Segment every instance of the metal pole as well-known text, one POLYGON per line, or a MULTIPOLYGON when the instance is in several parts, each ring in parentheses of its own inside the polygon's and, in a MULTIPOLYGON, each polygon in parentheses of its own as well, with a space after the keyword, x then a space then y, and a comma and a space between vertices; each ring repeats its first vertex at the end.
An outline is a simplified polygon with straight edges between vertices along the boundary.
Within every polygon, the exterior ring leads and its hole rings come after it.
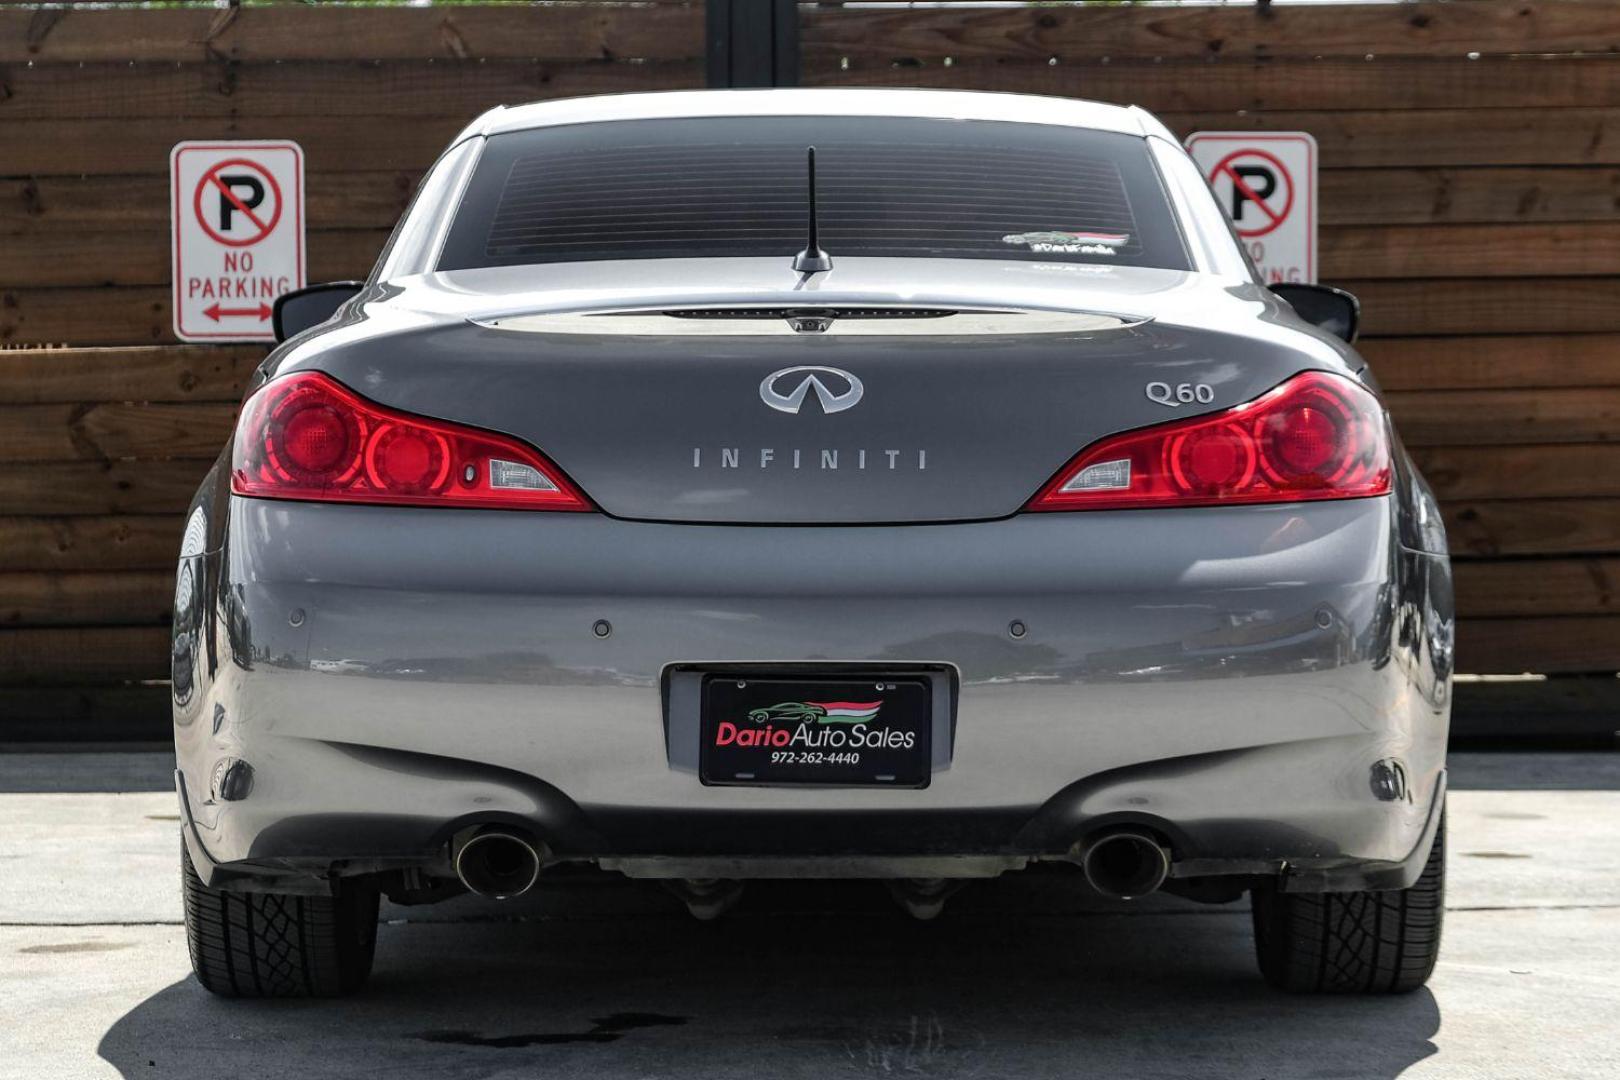
POLYGON ((707 84, 712 88, 795 86, 799 81, 798 0, 707 0, 706 16, 707 38, 707 84))

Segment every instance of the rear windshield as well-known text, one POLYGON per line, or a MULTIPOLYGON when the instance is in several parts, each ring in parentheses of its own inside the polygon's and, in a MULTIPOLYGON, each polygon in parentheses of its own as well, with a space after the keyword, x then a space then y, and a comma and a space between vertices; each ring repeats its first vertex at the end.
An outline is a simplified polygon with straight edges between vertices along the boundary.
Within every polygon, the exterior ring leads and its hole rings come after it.
POLYGON ((816 147, 820 242, 831 255, 1036 260, 1190 269, 1188 256, 1144 139, 1128 135, 1037 124, 904 118, 794 117, 729 117, 602 122, 531 130, 491 136, 459 207, 439 263, 439 270, 581 261, 687 257, 791 256, 805 246, 807 223, 807 147, 816 147))

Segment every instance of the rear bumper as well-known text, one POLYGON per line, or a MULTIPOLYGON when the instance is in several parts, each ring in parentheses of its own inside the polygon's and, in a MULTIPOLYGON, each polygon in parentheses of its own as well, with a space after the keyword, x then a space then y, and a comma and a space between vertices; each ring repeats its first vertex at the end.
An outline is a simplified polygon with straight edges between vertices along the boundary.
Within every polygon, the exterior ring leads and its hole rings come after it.
POLYGON ((1276 874, 1294 888, 1394 887, 1426 853, 1441 790, 1448 704, 1450 589, 1444 559, 1405 551, 1393 542, 1389 500, 1199 511, 1029 516, 981 524, 857 528, 685 526, 632 523, 599 516, 407 511, 234 500, 224 550, 192 561, 200 588, 176 620, 176 737, 188 833, 199 865, 251 877, 434 865, 454 831, 497 820, 535 830, 561 857, 599 860, 633 873, 683 875, 695 868, 841 874, 960 864, 961 873, 985 873, 1032 858, 1062 857, 1087 833, 1119 822, 1149 824, 1172 842, 1177 876, 1276 874), (671 722, 663 679, 672 664, 948 664, 960 679, 950 760, 923 790, 704 787, 671 722))

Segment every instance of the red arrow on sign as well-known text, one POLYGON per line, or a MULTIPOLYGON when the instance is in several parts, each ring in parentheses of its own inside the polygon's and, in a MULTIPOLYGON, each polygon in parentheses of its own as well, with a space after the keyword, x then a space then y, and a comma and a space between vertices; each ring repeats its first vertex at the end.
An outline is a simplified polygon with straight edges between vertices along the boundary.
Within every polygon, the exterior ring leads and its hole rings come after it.
POLYGON ((223 317, 256 317, 260 321, 269 319, 272 314, 272 307, 262 303, 255 308, 223 308, 217 302, 204 310, 203 314, 217 323, 223 317))

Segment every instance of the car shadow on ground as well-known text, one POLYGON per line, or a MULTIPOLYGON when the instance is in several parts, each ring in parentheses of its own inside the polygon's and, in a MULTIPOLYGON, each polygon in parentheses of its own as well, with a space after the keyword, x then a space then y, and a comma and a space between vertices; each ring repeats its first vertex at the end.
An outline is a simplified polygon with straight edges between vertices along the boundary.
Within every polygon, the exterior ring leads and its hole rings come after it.
POLYGON ((188 979, 169 986, 123 1016, 101 1039, 99 1053, 126 1077, 427 1075, 457 1078, 555 1076, 819 1077, 858 1073, 993 1077, 1393 1078, 1432 1053, 1441 1015, 1429 991, 1393 998, 1309 998, 1272 992, 1255 972, 1246 903, 1211 908, 1158 897, 1129 906, 1092 898, 1073 874, 1029 872, 973 886, 932 923, 912 922, 873 882, 756 882, 738 909, 715 923, 698 923, 654 885, 588 876, 512 907, 465 899, 440 908, 387 909, 374 977, 362 996, 340 1001, 249 1002, 213 999, 188 979))

